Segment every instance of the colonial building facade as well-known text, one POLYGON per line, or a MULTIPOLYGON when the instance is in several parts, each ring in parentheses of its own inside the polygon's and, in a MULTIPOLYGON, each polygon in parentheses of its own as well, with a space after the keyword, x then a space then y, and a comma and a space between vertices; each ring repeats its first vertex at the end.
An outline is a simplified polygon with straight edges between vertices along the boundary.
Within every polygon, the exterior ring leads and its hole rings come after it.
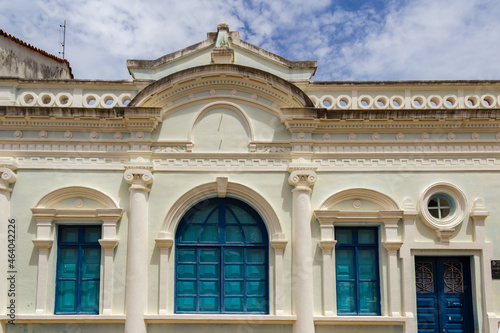
POLYGON ((129 333, 184 332, 408 332, 498 332, 500 319, 500 283, 495 259, 500 259, 500 81, 312 82, 317 65, 316 61, 290 61, 244 41, 224 23, 204 41, 155 60, 128 60, 127 65, 133 80, 101 81, 53 78, 47 79, 0 78, 0 306, 1 332, 125 332, 129 333))

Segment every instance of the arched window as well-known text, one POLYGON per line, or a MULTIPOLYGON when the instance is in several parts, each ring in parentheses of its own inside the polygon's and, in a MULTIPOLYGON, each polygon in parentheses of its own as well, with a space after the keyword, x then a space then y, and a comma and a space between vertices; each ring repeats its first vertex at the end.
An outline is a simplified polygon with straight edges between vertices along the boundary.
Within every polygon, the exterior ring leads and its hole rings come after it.
POLYGON ((268 235, 261 217, 247 204, 231 198, 213 198, 201 202, 189 210, 182 219, 176 233, 176 261, 175 312, 180 313, 268 313, 268 235))

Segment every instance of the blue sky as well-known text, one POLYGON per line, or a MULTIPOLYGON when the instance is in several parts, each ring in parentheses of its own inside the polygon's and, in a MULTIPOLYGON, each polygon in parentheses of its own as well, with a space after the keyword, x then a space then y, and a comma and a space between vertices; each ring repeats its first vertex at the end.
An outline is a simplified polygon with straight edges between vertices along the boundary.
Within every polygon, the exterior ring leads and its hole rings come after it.
POLYGON ((281 1, 275 0, 207 0, 150 0, 146 1, 118 0, 82 0, 78 1, 40 0, 0 1, 0 28, 25 41, 56 55, 59 51, 59 25, 67 19, 66 58, 70 61, 76 79, 131 79, 126 67, 126 59, 153 59, 204 40, 208 31, 216 31, 217 23, 228 23, 231 29, 239 31, 242 39, 292 60, 318 60, 319 66, 313 80, 453 80, 500 79, 500 0, 316 0, 312 1, 296 0, 281 1))

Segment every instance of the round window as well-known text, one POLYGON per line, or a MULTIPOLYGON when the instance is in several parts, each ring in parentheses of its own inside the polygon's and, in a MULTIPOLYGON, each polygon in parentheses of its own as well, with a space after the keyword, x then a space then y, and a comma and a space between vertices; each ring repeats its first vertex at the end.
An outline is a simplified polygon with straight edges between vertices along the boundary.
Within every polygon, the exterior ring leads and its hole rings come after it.
POLYGON ((462 191, 453 185, 448 183, 440 182, 432 185, 425 189, 420 198, 418 206, 423 222, 433 229, 442 230, 452 229, 459 225, 465 219, 467 207, 467 201, 462 191))
POLYGON ((450 195, 443 193, 436 193, 430 197, 427 204, 427 208, 429 212, 434 218, 439 219, 445 219, 454 213, 455 209, 454 199, 450 195))

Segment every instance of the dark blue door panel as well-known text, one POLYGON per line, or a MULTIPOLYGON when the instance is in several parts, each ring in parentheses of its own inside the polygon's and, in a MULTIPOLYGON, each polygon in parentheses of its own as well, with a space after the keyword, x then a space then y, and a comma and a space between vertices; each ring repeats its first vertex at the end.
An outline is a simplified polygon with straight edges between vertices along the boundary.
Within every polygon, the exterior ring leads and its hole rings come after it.
POLYGON ((415 260, 416 266, 415 270, 417 297, 417 311, 418 333, 453 333, 472 332, 472 314, 469 258, 457 257, 417 257, 415 260))

